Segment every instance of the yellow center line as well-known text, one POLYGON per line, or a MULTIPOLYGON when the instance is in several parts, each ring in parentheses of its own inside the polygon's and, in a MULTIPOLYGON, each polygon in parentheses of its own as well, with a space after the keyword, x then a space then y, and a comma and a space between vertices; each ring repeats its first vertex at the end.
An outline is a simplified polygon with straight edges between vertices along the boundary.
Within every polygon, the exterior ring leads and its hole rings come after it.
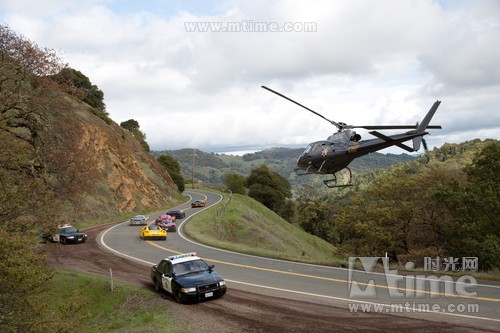
MULTIPOLYGON (((339 279, 312 275, 294 272, 285 271, 267 268, 222 261, 214 259, 206 258, 204 257, 207 261, 243 268, 264 271, 275 273, 295 276, 315 279, 343 283, 350 283, 351 281, 343 279, 339 279)), ((452 297, 471 299, 489 301, 496 302, 500 302, 500 299, 475 296, 449 294, 441 292, 437 292, 422 290, 413 290, 413 292, 420 292, 425 294, 452 297)), ((185 252, 176 251, 159 245, 150 241, 146 241, 147 243, 160 249, 169 252, 176 254, 181 254, 185 252)), ((400 287, 394 287, 383 285, 376 284, 372 284, 372 285, 378 288, 396 290, 401 292, 407 289, 400 287)), ((370 284, 362 282, 357 282, 358 285, 368 286, 370 284)))

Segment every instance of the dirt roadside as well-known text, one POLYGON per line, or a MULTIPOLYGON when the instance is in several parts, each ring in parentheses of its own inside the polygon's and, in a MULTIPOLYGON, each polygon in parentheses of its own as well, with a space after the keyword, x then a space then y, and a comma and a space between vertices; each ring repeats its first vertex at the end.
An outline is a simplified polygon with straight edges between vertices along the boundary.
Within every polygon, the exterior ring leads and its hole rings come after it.
MULTIPOLYGON (((352 313, 345 309, 245 292, 231 288, 222 299, 189 305, 178 304, 165 293, 158 295, 169 303, 173 311, 185 318, 197 332, 220 332, 224 333, 243 332, 267 332, 271 333, 298 332, 372 332, 451 332, 455 333, 466 332, 491 332, 468 327, 457 326, 449 324, 375 313, 352 313)), ((89 239, 85 244, 63 246, 55 244, 47 246, 49 254, 49 266, 56 268, 64 268, 95 275, 108 276, 110 267, 116 279, 153 290, 149 277, 149 270, 139 263, 116 256, 102 249, 96 241, 96 236, 110 225, 105 225, 86 229, 89 239)))

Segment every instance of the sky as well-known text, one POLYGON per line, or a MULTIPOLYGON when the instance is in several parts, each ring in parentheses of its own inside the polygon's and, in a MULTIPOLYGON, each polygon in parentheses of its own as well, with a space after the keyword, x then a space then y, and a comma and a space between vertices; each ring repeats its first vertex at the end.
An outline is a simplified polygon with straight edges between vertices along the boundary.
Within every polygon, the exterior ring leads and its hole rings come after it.
MULTIPOLYGON (((431 134, 425 137, 429 148, 475 139, 500 138, 500 1, 473 0, 469 1, 387 0, 300 1, 288 0, 267 1, 219 0, 85 0, 0 0, 0 23, 41 46, 56 50, 69 66, 80 71, 104 92, 105 109, 116 123, 132 119, 137 120, 152 150, 195 148, 208 152, 243 152, 274 147, 304 147, 311 142, 325 139, 337 129, 325 120, 260 87, 264 85, 293 99, 332 120, 354 125, 379 125, 414 124, 422 119, 436 100, 443 101, 431 123, 441 125, 443 130, 428 130, 431 134)), ((374 138, 361 128, 357 132, 365 139, 374 138)), ((404 153, 398 147, 381 152, 404 153)), ((398 131, 384 131, 389 135, 398 131)))

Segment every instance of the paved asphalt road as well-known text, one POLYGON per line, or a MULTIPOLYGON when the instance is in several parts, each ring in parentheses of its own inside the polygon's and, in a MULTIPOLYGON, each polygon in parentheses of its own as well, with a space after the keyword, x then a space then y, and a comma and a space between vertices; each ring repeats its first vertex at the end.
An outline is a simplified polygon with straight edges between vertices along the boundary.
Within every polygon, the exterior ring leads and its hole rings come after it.
MULTIPOLYGON (((473 286, 467 279, 461 283, 448 283, 449 290, 454 296, 443 296, 444 282, 438 283, 440 291, 433 291, 429 282, 416 290, 424 290, 418 298, 410 293, 418 284, 419 278, 411 279, 415 275, 399 276, 398 288, 392 288, 386 281, 392 277, 397 279, 399 275, 369 274, 361 270, 353 271, 351 281, 358 283, 363 291, 371 281, 376 294, 361 298, 348 295, 351 285, 349 278, 350 274, 347 269, 297 263, 263 258, 226 251, 203 245, 189 240, 183 233, 183 224, 189 221, 190 217, 220 202, 223 197, 214 193, 198 190, 189 190, 184 193, 189 196, 189 201, 176 208, 185 209, 186 218, 177 222, 179 231, 169 233, 167 241, 143 241, 139 236, 139 226, 131 226, 126 222, 118 224, 100 234, 98 240, 103 247, 114 253, 143 263, 146 269, 166 257, 177 253, 196 252, 210 264, 215 264, 215 269, 228 281, 229 293, 231 288, 265 294, 352 309, 356 306, 360 313, 363 308, 379 312, 450 323, 471 325, 487 329, 500 330, 500 284, 492 282, 479 282, 479 286, 473 286), (190 202, 198 199, 205 200, 208 205, 204 208, 190 208, 190 202), (394 298, 394 293, 402 294, 403 298, 394 298), (425 311, 430 308, 435 311, 425 311)), ((153 221, 159 214, 149 216, 153 221)))

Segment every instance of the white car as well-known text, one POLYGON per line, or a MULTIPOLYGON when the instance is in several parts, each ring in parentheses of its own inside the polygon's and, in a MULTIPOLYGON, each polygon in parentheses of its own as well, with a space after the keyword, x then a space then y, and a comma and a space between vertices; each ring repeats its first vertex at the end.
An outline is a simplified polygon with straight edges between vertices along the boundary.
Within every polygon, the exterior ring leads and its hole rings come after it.
POLYGON ((148 216, 140 215, 136 215, 129 220, 131 226, 132 225, 147 225, 147 221, 149 218, 148 216))

